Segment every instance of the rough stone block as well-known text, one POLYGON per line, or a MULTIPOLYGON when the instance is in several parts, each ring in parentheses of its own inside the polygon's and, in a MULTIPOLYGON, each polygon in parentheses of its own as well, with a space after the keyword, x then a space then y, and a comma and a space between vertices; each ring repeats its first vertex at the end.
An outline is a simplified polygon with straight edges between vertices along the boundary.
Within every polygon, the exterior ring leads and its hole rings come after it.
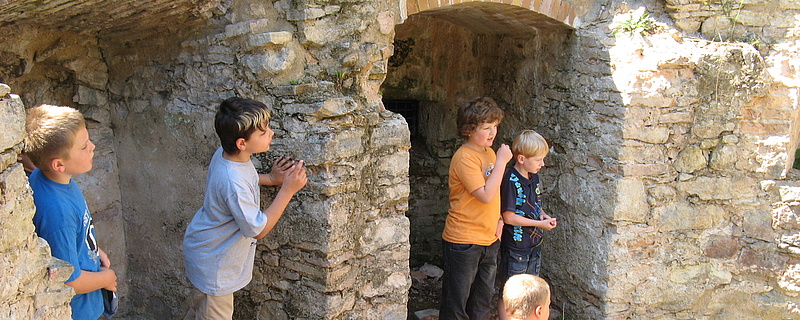
POLYGON ((628 221, 638 223, 642 223, 646 221, 649 215, 650 208, 646 200, 647 196, 642 179, 621 179, 617 184, 616 191, 618 204, 615 208, 614 215, 614 220, 623 221, 628 221))
POLYGON ((670 280, 677 283, 683 283, 696 282, 703 283, 708 282, 716 284, 723 284, 730 283, 732 279, 732 275, 729 271, 721 270, 718 267, 708 263, 702 263, 702 264, 675 269, 670 274, 670 280))
POLYGON ((261 33, 269 31, 268 29, 269 25, 269 19, 259 19, 255 20, 251 20, 237 23, 235 24, 225 26, 225 35, 228 39, 234 37, 249 33, 261 33))
POLYGON ((670 134, 670 129, 666 127, 654 126, 648 127, 629 127, 623 131, 623 139, 632 139, 655 144, 662 144, 668 141, 670 134))
POLYGON ((353 112, 358 106, 356 102, 352 98, 348 97, 342 97, 338 98, 334 98, 326 100, 324 102, 317 104, 319 107, 308 115, 323 118, 334 117, 339 116, 353 112))
POLYGON ((779 192, 781 201, 786 202, 795 202, 800 201, 800 186, 779 186, 779 192))
POLYGON ((721 259, 726 259, 730 258, 734 256, 738 253, 741 248, 741 246, 735 238, 729 237, 722 237, 713 239, 709 242, 704 250, 705 255, 710 258, 721 259))
POLYGON ((779 287, 784 290, 788 292, 788 295, 795 297, 800 296, 800 264, 793 264, 786 269, 781 276, 778 282, 779 287))
POLYGON ((746 210, 743 215, 742 228, 745 234, 749 237, 755 239, 759 239, 768 242, 776 238, 776 234, 772 227, 773 223, 773 217, 771 211, 753 209, 755 210, 746 210))
POLYGON ((740 23, 746 26, 762 27, 765 26, 770 25, 772 17, 764 12, 748 10, 737 11, 737 13, 735 20, 738 23, 740 23))
POLYGON ((709 166, 713 169, 719 171, 730 171, 734 169, 734 165, 738 160, 739 156, 744 154, 741 150, 735 147, 725 144, 719 146, 712 150, 710 158, 709 166))
POLYGON ((0 83, 0 99, 3 98, 5 98, 11 91, 10 87, 7 85, 3 83, 0 83))
POLYGON ((22 142, 25 134, 25 109, 19 96, 11 94, 8 98, 0 98, 0 119, 4 119, 0 123, 0 132, 3 132, 0 136, 0 148, 4 149, 9 148, 22 142))
POLYGON ((702 20, 697 18, 688 18, 684 19, 680 19, 675 21, 676 26, 681 29, 685 31, 690 33, 695 32, 699 30, 702 24, 702 20))
POLYGON ((657 226, 659 231, 665 232, 685 230, 703 230, 711 228, 714 224, 722 219, 725 215, 725 211, 721 207, 710 205, 696 205, 694 206, 684 202, 676 202, 663 207, 654 208, 654 215, 657 220, 657 226))
POLYGON ((320 18, 328 14, 324 8, 316 7, 306 7, 299 10, 295 9, 289 10, 287 13, 287 20, 292 21, 312 20, 320 18))
POLYGON ((708 161, 702 149, 696 145, 691 145, 680 152, 673 163, 675 170, 682 173, 692 173, 706 167, 708 163, 708 161))
POLYGON ((661 176, 670 175, 673 173, 669 165, 665 164, 628 164, 623 166, 623 175, 626 177, 657 177, 661 176))
POLYGON ((746 177, 735 178, 721 177, 698 177, 690 180, 677 183, 678 190, 697 196, 703 200, 730 200, 734 199, 745 202, 753 201, 758 193, 758 184, 754 179, 746 177))
POLYGON ((279 32, 274 32, 251 34, 246 35, 246 49, 251 50, 255 48, 259 48, 264 47, 271 45, 282 45, 287 43, 291 41, 293 37, 292 33, 284 31, 279 32))
POLYGON ((266 78, 289 69, 295 59, 295 51, 285 47, 278 50, 268 52, 261 54, 252 54, 246 55, 242 58, 240 63, 249 70, 259 77, 266 78))
POLYGON ((394 147, 398 147, 405 148, 410 147, 410 134, 408 126, 404 118, 398 116, 393 119, 389 119, 382 122, 377 126, 373 127, 370 136, 370 144, 373 148, 394 147))

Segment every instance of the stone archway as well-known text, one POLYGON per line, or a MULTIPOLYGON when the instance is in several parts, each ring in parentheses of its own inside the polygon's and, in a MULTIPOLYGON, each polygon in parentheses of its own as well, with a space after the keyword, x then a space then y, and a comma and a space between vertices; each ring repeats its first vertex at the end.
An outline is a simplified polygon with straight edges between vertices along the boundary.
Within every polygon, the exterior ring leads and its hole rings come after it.
MULTIPOLYGON (((417 268, 427 263, 441 266, 441 233, 449 205, 447 178, 450 158, 462 142, 456 132, 456 110, 459 103, 477 96, 493 96, 505 109, 507 117, 500 129, 499 142, 510 144, 515 134, 525 128, 548 133, 549 138, 556 139, 557 134, 548 128, 556 121, 553 113, 558 107, 551 107, 549 92, 559 90, 556 81, 563 61, 567 39, 572 32, 572 27, 549 16, 512 3, 472 2, 421 8, 419 2, 408 3, 409 18, 395 29, 395 54, 390 58, 387 77, 381 88, 386 108, 405 115, 409 124, 412 140, 410 154, 409 178, 411 189, 407 214, 411 223, 411 267, 417 268)), ((410 297, 409 312, 426 308, 437 308, 436 301, 416 304, 414 294, 410 297)), ((571 22, 576 19, 561 18, 571 22)))
MULTIPOLYGON (((559 27, 562 23, 574 27, 579 23, 577 7, 567 2, 560 0, 527 0, 523 1, 517 0, 489 1, 442 1, 408 0, 406 7, 409 15, 424 12, 431 12, 435 11, 442 12, 459 11, 464 12, 463 7, 478 6, 483 3, 505 4, 509 6, 492 6, 490 10, 483 10, 479 13, 473 11, 474 14, 485 15, 501 25, 509 23, 514 24, 526 24, 538 28, 546 26, 559 27), (528 19, 524 17, 537 14, 545 16, 550 19, 528 19)), ((473 20, 473 16, 466 15, 450 17, 464 21, 473 20)))

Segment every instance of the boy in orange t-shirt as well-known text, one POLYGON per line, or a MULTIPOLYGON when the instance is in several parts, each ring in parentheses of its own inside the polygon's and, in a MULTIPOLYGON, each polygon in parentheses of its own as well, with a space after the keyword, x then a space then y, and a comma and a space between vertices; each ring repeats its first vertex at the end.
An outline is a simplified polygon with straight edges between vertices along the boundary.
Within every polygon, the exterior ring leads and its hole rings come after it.
POLYGON ((491 148, 497 133, 497 127, 503 118, 504 114, 495 101, 487 96, 470 101, 459 108, 457 118, 459 134, 467 140, 456 152, 452 158, 449 171, 450 207, 442 236, 444 241, 444 270, 440 314, 440 319, 489 319, 496 272, 502 222, 500 218, 500 205, 499 190, 505 167, 512 157, 511 149, 503 143, 496 154, 491 148))

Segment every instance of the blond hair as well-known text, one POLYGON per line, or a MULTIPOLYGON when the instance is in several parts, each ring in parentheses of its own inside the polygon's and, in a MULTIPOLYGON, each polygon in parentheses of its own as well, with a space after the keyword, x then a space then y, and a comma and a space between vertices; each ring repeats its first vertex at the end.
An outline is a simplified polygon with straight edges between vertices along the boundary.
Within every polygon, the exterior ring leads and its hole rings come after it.
POLYGON ((507 313, 511 318, 524 319, 531 315, 535 310, 537 306, 541 306, 546 307, 550 293, 550 288, 546 281, 540 277, 528 274, 518 274, 509 278, 506 283, 503 290, 503 302, 507 313))
POLYGON ((546 140, 538 133, 532 130, 524 130, 516 137, 512 144, 512 152, 515 157, 518 155, 522 155, 526 157, 530 157, 542 155, 546 155, 549 151, 549 146, 546 140))
POLYGON ((85 127, 85 119, 79 111, 70 107, 49 105, 42 105, 27 110, 26 123, 26 135, 24 152, 38 168, 47 168, 51 160, 56 158, 69 159, 69 151, 75 141, 75 136, 80 129, 85 127))

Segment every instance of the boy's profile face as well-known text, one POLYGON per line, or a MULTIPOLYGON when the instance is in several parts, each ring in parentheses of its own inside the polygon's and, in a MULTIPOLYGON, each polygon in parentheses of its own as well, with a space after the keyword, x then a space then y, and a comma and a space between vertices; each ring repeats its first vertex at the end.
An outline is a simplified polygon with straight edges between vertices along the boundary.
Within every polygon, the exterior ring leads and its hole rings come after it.
POLYGON ((265 130, 261 130, 257 128, 252 132, 246 141, 246 146, 244 151, 252 154, 265 152, 269 150, 270 146, 274 133, 274 131, 269 128, 269 120, 264 125, 265 130))
POLYGON ((547 154, 543 154, 530 157, 526 157, 523 155, 518 155, 516 160, 519 164, 526 172, 531 173, 538 173, 543 166, 545 165, 544 160, 547 154))
POLYGON ((69 150, 67 159, 63 158, 60 159, 64 168, 64 173, 71 175, 75 175, 85 173, 92 169, 95 145, 90 141, 88 131, 85 127, 81 127, 76 133, 73 144, 69 150))
POLYGON ((491 148, 492 145, 497 133, 497 128, 500 122, 485 122, 480 124, 470 133, 467 141, 474 147, 483 148, 491 148))

